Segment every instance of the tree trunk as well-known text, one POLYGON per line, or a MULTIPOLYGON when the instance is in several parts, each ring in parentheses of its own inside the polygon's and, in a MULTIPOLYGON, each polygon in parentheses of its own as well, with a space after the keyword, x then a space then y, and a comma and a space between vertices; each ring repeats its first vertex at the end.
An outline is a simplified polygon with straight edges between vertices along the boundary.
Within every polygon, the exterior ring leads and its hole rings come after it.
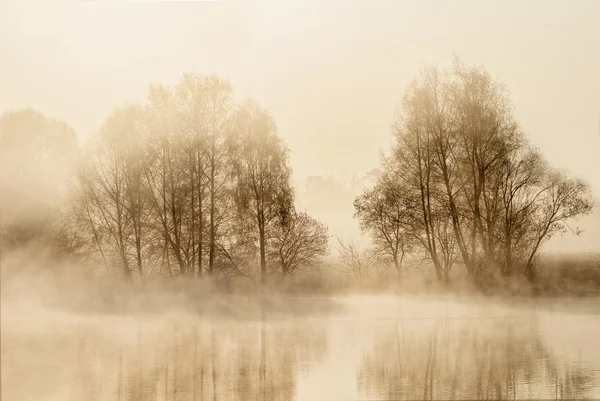
POLYGON ((140 235, 137 235, 136 242, 136 252, 137 262, 138 272, 140 276, 140 278, 144 279, 143 270, 142 260, 141 249, 141 240, 140 235))
POLYGON ((440 163, 442 168, 444 183, 449 202, 451 219, 453 230, 461 255, 469 276, 471 276, 473 272, 473 267, 471 261, 460 225, 456 203, 450 184, 450 178, 447 165, 445 159, 445 152, 440 159, 440 163))
POLYGON ((210 231, 209 258, 209 264, 208 268, 210 273, 212 274, 214 270, 214 263, 215 241, 215 196, 214 189, 215 191, 214 180, 215 176, 214 171, 214 160, 211 166, 210 193, 210 231))
POLYGON ((167 235, 165 232, 164 245, 164 260, 166 260, 167 269, 170 277, 173 278, 173 275, 170 262, 169 253, 168 240, 167 235))
POLYGON ((202 275, 203 249, 204 240, 203 239, 203 232, 204 228, 203 221, 202 198, 199 190, 199 196, 198 200, 199 208, 199 214, 198 219, 199 217, 198 230, 198 258, 197 275, 200 276, 202 275))
POLYGON ((195 261, 196 255, 196 250, 195 233, 196 235, 195 227, 196 223, 195 200, 195 182, 194 178, 195 166, 195 159, 196 158, 192 157, 192 166, 190 174, 191 196, 191 248, 191 256, 190 267, 189 272, 191 276, 195 276, 195 271, 196 265, 195 261))
POLYGON ((444 269, 444 282, 446 285, 450 284, 450 280, 449 275, 450 270, 448 269, 444 269))
POLYGON ((259 218, 259 236, 260 258, 260 268, 261 284, 264 284, 266 279, 266 252, 264 219, 264 217, 259 218))
POLYGON ((512 255, 512 243, 511 232, 508 226, 505 230, 505 242, 506 240, 505 249, 505 257, 503 273, 504 276, 507 277, 511 276, 512 272, 512 262, 513 264, 512 255))
POLYGON ((132 280, 132 274, 127 258, 125 254, 124 249, 121 249, 119 253, 120 257, 127 280, 130 281, 132 280))
POLYGON ((396 269, 398 276, 399 280, 400 279, 402 275, 401 272, 401 267, 400 262, 398 259, 398 258, 397 254, 394 254, 393 257, 394 265, 396 269))
POLYGON ((204 241, 203 237, 204 231, 204 226, 203 201, 202 176, 204 173, 201 168, 200 152, 197 150, 198 174, 197 172, 198 182, 197 188, 198 210, 198 256, 197 275, 200 276, 202 275, 203 253, 203 249, 204 241))

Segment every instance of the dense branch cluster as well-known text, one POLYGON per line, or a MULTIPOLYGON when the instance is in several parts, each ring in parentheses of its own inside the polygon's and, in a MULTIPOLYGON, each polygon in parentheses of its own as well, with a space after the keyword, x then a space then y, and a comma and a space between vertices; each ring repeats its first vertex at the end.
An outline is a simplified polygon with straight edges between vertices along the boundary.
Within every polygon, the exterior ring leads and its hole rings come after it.
POLYGON ((405 95, 402 110, 393 124, 394 147, 382 164, 382 174, 376 185, 355 199, 355 212, 363 230, 371 235, 375 249, 393 262, 399 273, 404 255, 408 252, 424 255, 431 263, 439 280, 447 280, 452 265, 459 263, 471 277, 479 279, 498 273, 507 276, 519 271, 532 278, 535 268, 535 260, 541 245, 554 234, 568 229, 567 220, 591 212, 593 205, 589 189, 586 184, 550 167, 528 141, 513 119, 511 106, 504 88, 479 67, 466 68, 457 61, 451 73, 429 68, 409 87, 405 95))

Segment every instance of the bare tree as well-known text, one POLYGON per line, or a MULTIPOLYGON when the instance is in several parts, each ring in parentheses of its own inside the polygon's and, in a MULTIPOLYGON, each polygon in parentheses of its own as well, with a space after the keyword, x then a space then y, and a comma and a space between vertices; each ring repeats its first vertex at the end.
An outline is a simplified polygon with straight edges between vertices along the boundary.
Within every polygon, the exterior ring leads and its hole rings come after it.
POLYGON ((96 251, 100 254, 105 271, 108 272, 109 268, 106 255, 103 246, 103 240, 102 233, 98 224, 98 217, 95 213, 96 210, 94 202, 93 196, 90 192, 88 172, 84 170, 79 170, 77 177, 72 208, 69 213, 75 221, 67 226, 69 231, 76 231, 87 233, 88 238, 87 243, 92 250, 96 251))
MULTIPOLYGON (((552 171, 545 179, 544 194, 541 198, 532 222, 532 236, 531 245, 525 268, 526 277, 533 278, 534 272, 534 260, 541 245, 556 233, 564 232, 570 228, 566 222, 576 217, 591 213, 594 205, 588 185, 580 180, 570 178, 564 173, 552 171)), ((574 233, 579 234, 579 229, 574 233)))
POLYGON ((130 278, 132 273, 131 258, 134 262, 139 276, 144 277, 143 260, 143 248, 146 242, 143 238, 148 212, 142 185, 144 153, 143 145, 144 139, 144 118, 143 111, 134 105, 120 109, 116 109, 111 113, 95 138, 95 145, 86 165, 80 175, 80 199, 96 241, 99 246, 100 232, 104 232, 111 240, 112 248, 118 255, 126 275, 130 278))
POLYGON ((175 259, 180 273, 186 274, 193 269, 192 263, 191 250, 192 245, 188 218, 190 207, 190 183, 186 149, 185 139, 180 130, 181 118, 176 97, 170 88, 159 86, 151 86, 148 98, 147 113, 149 136, 146 146, 146 159, 144 165, 144 173, 147 189, 148 201, 153 211, 153 220, 152 225, 156 233, 160 232, 157 239, 163 243, 162 251, 163 255, 162 259, 170 275, 174 275, 171 266, 171 255, 175 259))
POLYGON ((179 117, 182 134, 185 139, 186 168, 190 187, 190 222, 192 266, 191 270, 194 271, 194 265, 196 262, 198 275, 202 274, 205 244, 206 212, 206 196, 209 186, 208 180, 209 142, 209 119, 210 107, 206 82, 206 78, 196 74, 185 74, 177 86, 177 97, 179 105, 179 117))
POLYGON ((316 265, 328 252, 328 244, 329 236, 327 227, 304 212, 293 212, 285 223, 276 226, 268 247, 270 257, 279 265, 280 271, 283 276, 289 275, 303 267, 311 267, 316 265))
MULTIPOLYGON (((401 186, 402 192, 391 203, 403 209, 406 230, 419 246, 427 252, 439 279, 447 279, 449 270, 455 260, 455 249, 470 276, 475 277, 497 270, 506 275, 519 266, 531 277, 535 256, 541 245, 554 234, 565 229, 567 220, 589 212, 592 205, 587 186, 583 183, 572 180, 550 168, 536 151, 531 148, 512 116, 512 107, 505 87, 492 79, 480 66, 466 68, 457 59, 451 72, 428 69, 410 86, 405 94, 402 111, 393 123, 395 143, 390 157, 384 160, 384 174, 391 178, 384 184, 377 184, 387 190, 401 186)), ((367 194, 373 197, 380 190, 377 186, 358 200, 357 207, 368 203, 367 194)), ((367 221, 379 221, 362 212, 359 217, 364 228, 367 221)))
POLYGON ((253 224, 258 235, 261 279, 264 283, 267 270, 267 243, 270 230, 274 224, 287 224, 293 205, 293 193, 290 183, 290 170, 288 162, 288 152, 281 139, 277 134, 275 125, 270 115, 253 101, 247 101, 238 111, 236 118, 237 147, 236 160, 236 177, 237 181, 236 196, 239 211, 253 224))
POLYGON ((499 258, 502 262, 502 274, 508 276, 512 274, 517 266, 523 262, 527 256, 531 241, 531 226, 533 216, 539 202, 545 191, 543 180, 547 166, 536 151, 525 146, 512 154, 504 160, 504 166, 501 198, 502 206, 502 213, 500 225, 501 231, 496 233, 495 238, 503 248, 503 255, 499 254, 499 258))
POLYGON ((399 277, 401 276, 402 262, 412 243, 412 234, 408 220, 408 206, 401 187, 397 183, 383 180, 377 183, 373 189, 363 191, 365 192, 354 200, 355 216, 359 221, 362 231, 370 234, 376 252, 392 262, 399 277))
POLYGON ((105 238, 109 239, 107 244, 112 251, 117 254, 126 276, 131 279, 132 274, 129 257, 131 234, 131 227, 126 210, 127 199, 125 185, 123 166, 118 155, 117 145, 101 141, 96 148, 88 164, 81 175, 81 184, 85 193, 84 199, 90 200, 90 208, 94 212, 89 222, 98 221, 95 225, 105 238))
POLYGON ((396 142, 392 152, 391 160, 387 161, 387 174, 391 177, 389 183, 396 179, 402 184, 407 198, 406 203, 409 207, 413 238, 425 249, 432 263, 437 279, 442 280, 444 276, 435 235, 438 220, 436 216, 441 209, 442 196, 444 188, 436 161, 434 144, 435 138, 427 126, 426 116, 423 110, 427 107, 426 94, 415 82, 409 89, 404 99, 405 115, 399 115, 393 125, 396 142))
POLYGON ((233 164, 229 157, 232 155, 230 143, 231 137, 232 89, 228 81, 219 78, 215 75, 204 78, 204 87, 206 99, 208 136, 206 177, 208 186, 209 202, 209 248, 208 271, 212 274, 215 264, 215 258, 219 234, 219 227, 226 211, 218 207, 222 198, 227 196, 227 186, 232 182, 233 164))
POLYGON ((125 209, 132 228, 133 243, 135 251, 135 259, 139 276, 144 278, 143 255, 145 243, 144 236, 146 232, 149 210, 146 199, 144 184, 144 173, 146 130, 144 110, 136 106, 130 106, 117 112, 115 116, 115 133, 120 136, 120 147, 123 154, 123 164, 126 199, 125 209))
POLYGON ((376 259, 372 253, 367 250, 361 249, 359 245, 354 241, 346 242, 343 241, 339 238, 337 238, 338 245, 339 259, 342 264, 350 275, 354 278, 360 281, 366 280, 375 267, 376 259))

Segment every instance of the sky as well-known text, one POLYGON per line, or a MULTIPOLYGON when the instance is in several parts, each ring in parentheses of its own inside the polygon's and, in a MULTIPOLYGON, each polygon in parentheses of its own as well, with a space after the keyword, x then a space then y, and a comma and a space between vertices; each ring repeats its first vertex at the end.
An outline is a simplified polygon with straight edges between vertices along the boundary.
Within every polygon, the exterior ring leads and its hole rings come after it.
MULTIPOLYGON (((292 153, 291 160, 295 181, 300 187, 308 175, 329 175, 345 181, 364 174, 379 164, 380 152, 388 149, 391 143, 390 126, 405 89, 425 66, 450 67, 455 53, 467 64, 479 63, 509 88, 517 119, 532 141, 555 166, 566 169, 589 182, 596 198, 600 199, 600 0, 548 1, 517 1, 287 0, 226 0, 218 1, 128 0, 0 0, 0 112, 29 106, 72 124, 82 141, 101 125, 111 108, 133 101, 143 101, 150 83, 174 84, 184 72, 216 73, 230 80, 240 99, 251 96, 271 112, 292 153)), ((583 249, 600 250, 600 219, 588 225, 583 249)))

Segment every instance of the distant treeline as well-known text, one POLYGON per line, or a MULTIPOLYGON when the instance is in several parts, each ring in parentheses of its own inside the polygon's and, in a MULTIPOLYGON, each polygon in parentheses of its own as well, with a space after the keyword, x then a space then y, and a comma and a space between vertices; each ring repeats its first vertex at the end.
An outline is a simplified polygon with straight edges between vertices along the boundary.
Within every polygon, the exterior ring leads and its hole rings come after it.
MULTIPOLYGON (((58 255, 86 259, 109 271, 116 269, 129 277, 213 275, 264 280, 270 274, 284 276, 323 264, 330 237, 326 226, 296 207, 287 149, 270 114, 253 101, 235 102, 229 82, 216 76, 185 74, 175 86, 151 85, 145 104, 132 104, 113 110, 85 148, 79 147, 74 131, 66 124, 31 110, 8 112, 0 120, 0 143, 2 155, 1 229, 4 250, 44 242, 58 255)), ((371 236, 373 246, 364 254, 353 245, 340 243, 340 261, 350 273, 362 277, 374 263, 393 266, 400 276, 407 256, 429 263, 439 281, 448 281, 452 267, 459 264, 476 283, 489 277, 522 274, 533 279, 540 246, 556 233, 569 229, 568 220, 591 212, 593 205, 588 185, 552 168, 530 144, 514 119, 506 89, 480 67, 466 68, 458 60, 451 71, 428 69, 408 87, 393 126, 394 145, 383 161, 376 182, 355 200, 355 215, 363 231, 371 236)))

